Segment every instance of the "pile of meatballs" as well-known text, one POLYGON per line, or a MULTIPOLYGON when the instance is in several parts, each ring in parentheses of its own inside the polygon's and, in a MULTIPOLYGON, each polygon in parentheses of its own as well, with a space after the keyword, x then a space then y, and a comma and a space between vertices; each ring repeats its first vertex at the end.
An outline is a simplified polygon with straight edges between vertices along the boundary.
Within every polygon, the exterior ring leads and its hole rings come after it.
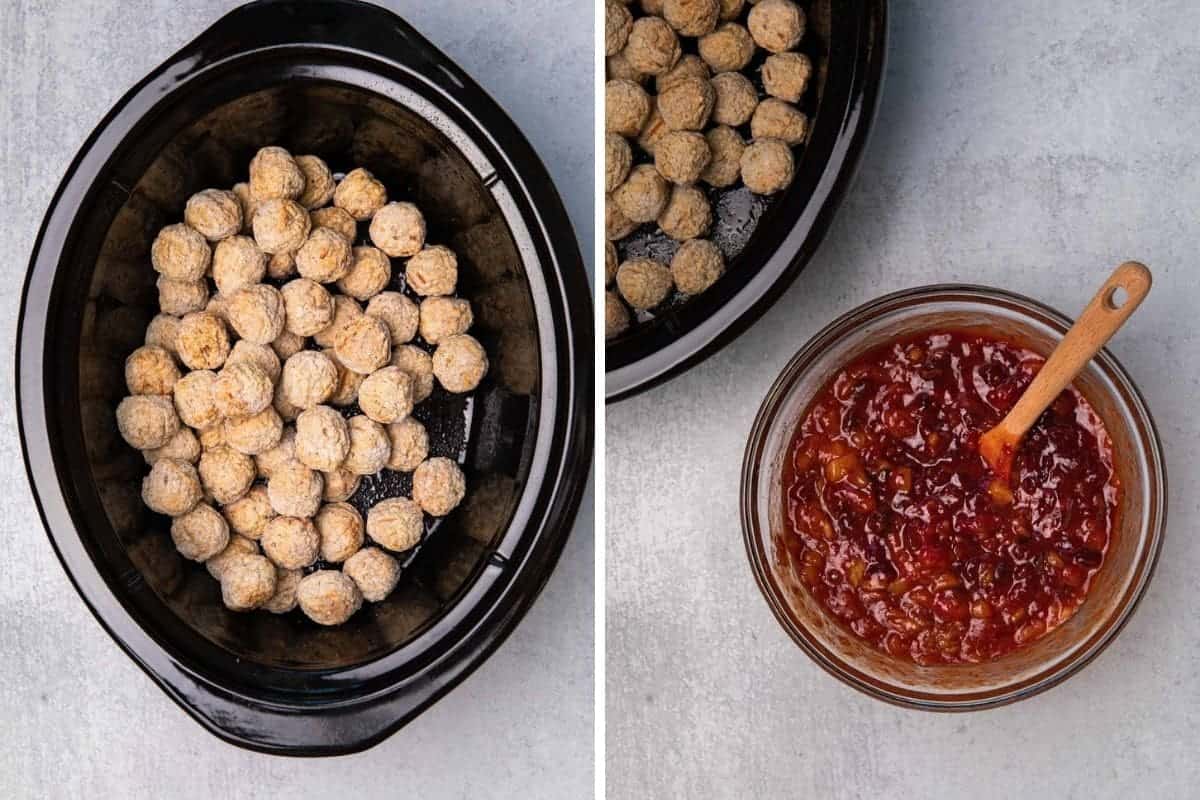
POLYGON ((606 266, 606 295, 606 337, 612 338, 630 327, 631 313, 650 310, 667 300, 673 290, 692 296, 709 288, 725 271, 723 254, 707 236, 713 223, 712 205, 698 183, 721 190, 742 183, 754 194, 771 195, 790 185, 794 172, 793 148, 805 140, 809 121, 796 105, 804 95, 813 70, 809 58, 795 51, 805 33, 805 12, 791 0, 606 0, 605 48, 607 57, 605 178, 606 266), (680 244, 669 265, 650 258, 632 258, 620 263, 615 243, 649 222, 680 244), (762 50, 768 53, 759 70, 764 97, 745 72, 762 50))
POLYGON ((457 296, 457 257, 448 247, 426 244, 426 221, 415 204, 389 201, 384 185, 363 168, 336 179, 323 159, 266 146, 249 163, 249 180, 228 190, 207 189, 188 198, 182 223, 163 227, 150 248, 161 310, 146 329, 145 342, 125 360, 126 396, 115 411, 120 434, 151 466, 140 491, 146 507, 172 518, 170 534, 181 556, 206 565, 230 610, 286 613, 296 608, 321 625, 341 625, 366 602, 380 602, 396 587, 402 568, 395 557, 421 541, 426 515, 445 516, 462 501, 465 477, 454 460, 429 456, 428 432, 410 413, 440 385, 451 393, 471 392, 489 369, 485 349, 467 332, 474 321, 470 302, 457 296), (366 519, 348 502, 364 477, 386 469, 413 473, 411 497, 384 498, 369 509, 366 519), (404 283, 420 302, 403 292, 386 290, 393 278, 393 259, 403 259, 404 283), (367 228, 370 244, 355 246, 360 222, 367 228), (348 418, 339 407, 362 411, 348 418), (419 335, 433 355, 415 343, 419 335))

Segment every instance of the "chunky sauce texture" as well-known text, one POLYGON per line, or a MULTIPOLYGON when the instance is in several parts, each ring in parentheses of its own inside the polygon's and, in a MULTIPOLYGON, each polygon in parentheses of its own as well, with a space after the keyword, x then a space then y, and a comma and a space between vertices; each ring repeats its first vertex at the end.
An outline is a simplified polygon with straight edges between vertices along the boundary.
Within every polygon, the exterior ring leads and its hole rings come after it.
POLYGON ((855 634, 886 653, 922 664, 983 663, 1035 641, 1069 619, 1082 604, 1093 576, 1101 566, 1115 525, 1120 493, 1108 433, 1089 403, 1073 388, 1063 392, 1028 433, 1015 455, 1010 485, 995 479, 978 451, 978 438, 1008 412, 1041 366, 1043 358, 1013 343, 966 330, 922 334, 877 348, 840 371, 815 398, 794 435, 784 477, 787 529, 783 538, 795 570, 816 601, 855 634))

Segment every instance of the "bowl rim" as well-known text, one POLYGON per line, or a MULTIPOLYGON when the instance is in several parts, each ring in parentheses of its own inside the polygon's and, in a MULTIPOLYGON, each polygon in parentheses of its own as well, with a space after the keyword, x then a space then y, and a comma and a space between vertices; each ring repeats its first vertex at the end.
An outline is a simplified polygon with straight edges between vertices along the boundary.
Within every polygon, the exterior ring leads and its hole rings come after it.
POLYGON ((761 547, 762 537, 755 508, 760 469, 765 455, 765 436, 781 403, 787 398, 796 381, 829 346, 857 330, 862 321, 894 310, 930 301, 963 300, 998 304, 1064 333, 1073 320, 1049 305, 1009 290, 974 284, 942 283, 904 289, 870 300, 843 313, 811 337, 788 361, 763 399, 746 442, 740 484, 740 515, 745 552, 758 589, 783 630, 819 667, 843 683, 867 695, 904 708, 940 712, 962 712, 995 708, 1028 698, 1055 687, 1094 661, 1125 627, 1145 595, 1157 566, 1166 534, 1168 479, 1160 436, 1149 409, 1140 391, 1115 356, 1105 347, 1094 357, 1129 397, 1129 410, 1145 424, 1148 448, 1145 456, 1158 480, 1152 488, 1152 514, 1148 526, 1150 537, 1147 556, 1137 583, 1127 590, 1115 615, 1068 660, 1024 680, 994 690, 941 695, 908 690, 887 681, 866 675, 827 649, 790 615, 787 601, 773 579, 769 561, 761 547))

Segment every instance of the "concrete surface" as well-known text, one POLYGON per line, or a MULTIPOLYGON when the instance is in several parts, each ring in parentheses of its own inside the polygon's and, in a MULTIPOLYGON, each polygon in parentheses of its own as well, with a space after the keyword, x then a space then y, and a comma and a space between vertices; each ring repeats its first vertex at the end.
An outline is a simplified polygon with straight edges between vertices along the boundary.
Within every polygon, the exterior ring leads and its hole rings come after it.
POLYGON ((607 732, 609 797, 1024 798, 1197 797, 1200 730, 1200 619, 1195 612, 1199 558, 1200 338, 1196 331, 1200 166, 1196 132, 1200 118, 1200 6, 1190 2, 1072 2, 939 3, 894 1, 888 77, 878 122, 858 182, 816 258, 786 296, 740 340, 680 379, 607 411, 607 732), (788 358, 829 319, 885 291, 957 279, 1004 286, 1076 313, 1113 265, 1137 257, 1155 269, 1153 294, 1111 346, 1145 393, 1166 446, 1171 486, 1169 534, 1156 577, 1137 615, 1109 650, 1068 683, 1036 698, 994 712, 946 716, 899 710, 863 696, 825 675, 790 642, 757 592, 743 553, 736 496, 744 444, 758 404, 788 358))
MULTIPOLYGON (((524 622, 498 653, 461 686, 406 729, 366 754, 331 760, 290 760, 242 752, 215 739, 196 725, 123 656, 77 598, 38 524, 23 470, 11 403, 13 369, 9 352, 0 375, 0 486, 0 531, 9 567, 0 587, 0 735, 0 794, 7 798, 279 798, 506 797, 557 798, 590 796, 592 784, 593 569, 591 512, 576 530, 554 576, 524 622)), ((19 293, 30 248, 46 206, 70 158, 111 104, 146 72, 236 4, 228 1, 31 2, 16 0, 0 7, 0 160, 5 188, 0 194, 0 275, 3 281, 0 328, 15 331, 19 293)), ((591 4, 540 0, 530 2, 434 3, 405 0, 390 4, 481 82, 514 117, 550 167, 583 242, 592 240, 591 4)))

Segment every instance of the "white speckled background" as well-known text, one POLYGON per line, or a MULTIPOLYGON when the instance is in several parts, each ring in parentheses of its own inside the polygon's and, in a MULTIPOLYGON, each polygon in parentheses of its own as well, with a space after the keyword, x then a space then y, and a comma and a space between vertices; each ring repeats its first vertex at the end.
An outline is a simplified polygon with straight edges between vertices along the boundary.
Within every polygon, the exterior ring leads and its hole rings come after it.
POLYGON ((857 183, 817 256, 784 298, 739 340, 680 379, 608 410, 607 439, 607 732, 609 797, 1002 798, 1183 798, 1200 794, 1200 681, 1196 575, 1200 573, 1200 421, 1200 337, 1196 332, 1200 246, 1200 5, 1193 2, 922 2, 898 0, 891 7, 890 63, 878 122, 857 183), (968 715, 934 715, 895 709, 845 688, 809 661, 776 624, 754 583, 742 547, 736 497, 744 442, 760 400, 789 357, 829 319, 881 293, 936 281, 958 280, 1005 286, 1075 314, 1113 265, 1137 257, 1155 270, 1154 292, 1110 347, 1145 392, 1165 444, 1170 475, 1170 527, 1157 575, 1133 622, 1097 661, 1058 689, 1004 709, 968 715))
MULTIPOLYGON (((116 648, 72 590, 40 527, 28 489, 15 427, 11 347, 0 373, 0 531, 7 566, 0 590, 0 794, 7 798, 335 798, 558 798, 590 796, 593 779, 593 580, 591 494, 584 498, 584 513, 547 588, 512 637, 466 682, 401 732, 365 754, 335 759, 297 760, 252 754, 224 744, 195 724, 116 648)), ((71 157, 112 103, 132 84, 237 3, 231 2, 5 0, 0 9, 0 161, 5 184, 0 194, 0 326, 12 337, 27 259, 45 208, 71 157)), ((582 242, 592 241, 592 10, 585 0, 438 2, 400 0, 388 3, 479 81, 515 119, 551 170, 582 242)))

